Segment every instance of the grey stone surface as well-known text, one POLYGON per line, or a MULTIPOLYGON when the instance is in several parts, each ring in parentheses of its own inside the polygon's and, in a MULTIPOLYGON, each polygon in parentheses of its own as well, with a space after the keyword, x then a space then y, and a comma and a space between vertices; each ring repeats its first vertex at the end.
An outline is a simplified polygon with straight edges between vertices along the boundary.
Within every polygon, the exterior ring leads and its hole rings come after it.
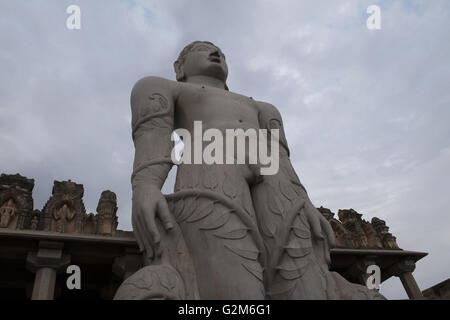
POLYGON ((155 298, 184 299, 358 299, 383 298, 378 293, 352 283, 329 271, 330 249, 335 243, 333 231, 329 223, 311 202, 291 164, 281 116, 278 110, 272 105, 229 91, 226 82, 228 70, 224 54, 210 42, 194 42, 184 49, 174 64, 177 82, 157 77, 143 78, 136 83, 131 93, 132 131, 135 148, 134 171, 132 176, 133 196, 132 222, 135 236, 141 250, 145 253, 147 266, 128 278, 116 294, 117 299, 146 299, 155 298), (259 175, 260 164, 179 164, 174 193, 165 197, 160 190, 172 166, 171 155, 173 144, 170 137, 174 129, 184 128, 192 132, 194 121, 202 121, 203 128, 232 129, 280 129, 280 146, 279 153, 280 169, 276 175, 259 175))

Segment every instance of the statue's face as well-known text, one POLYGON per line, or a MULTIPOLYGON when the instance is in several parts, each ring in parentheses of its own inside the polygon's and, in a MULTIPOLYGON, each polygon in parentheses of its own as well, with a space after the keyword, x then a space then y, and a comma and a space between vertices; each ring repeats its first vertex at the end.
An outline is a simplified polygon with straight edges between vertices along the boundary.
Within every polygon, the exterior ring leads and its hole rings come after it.
POLYGON ((197 43, 188 53, 185 57, 183 65, 183 70, 185 77, 188 77, 200 75, 208 76, 216 78, 225 82, 227 78, 228 68, 223 53, 215 46, 205 43, 197 43))

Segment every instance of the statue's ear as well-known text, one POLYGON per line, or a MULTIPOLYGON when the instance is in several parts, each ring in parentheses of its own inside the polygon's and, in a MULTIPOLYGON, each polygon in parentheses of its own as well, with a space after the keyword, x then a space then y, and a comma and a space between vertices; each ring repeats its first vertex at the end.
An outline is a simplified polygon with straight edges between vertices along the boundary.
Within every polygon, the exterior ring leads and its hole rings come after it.
POLYGON ((176 80, 179 81, 183 81, 185 77, 184 74, 183 67, 179 60, 176 60, 174 63, 174 68, 176 75, 176 80))

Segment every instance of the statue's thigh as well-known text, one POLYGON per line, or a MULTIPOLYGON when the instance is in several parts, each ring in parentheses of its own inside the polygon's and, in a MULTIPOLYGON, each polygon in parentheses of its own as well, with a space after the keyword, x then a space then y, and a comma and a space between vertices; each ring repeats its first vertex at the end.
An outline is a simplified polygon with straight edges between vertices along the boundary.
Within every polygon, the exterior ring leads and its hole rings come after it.
POLYGON ((255 231, 242 217, 243 210, 239 215, 236 209, 218 198, 210 197, 184 197, 181 213, 177 215, 181 229, 195 267, 200 297, 204 299, 264 299, 263 273, 261 265, 258 260, 261 248, 258 248, 253 235, 255 231))

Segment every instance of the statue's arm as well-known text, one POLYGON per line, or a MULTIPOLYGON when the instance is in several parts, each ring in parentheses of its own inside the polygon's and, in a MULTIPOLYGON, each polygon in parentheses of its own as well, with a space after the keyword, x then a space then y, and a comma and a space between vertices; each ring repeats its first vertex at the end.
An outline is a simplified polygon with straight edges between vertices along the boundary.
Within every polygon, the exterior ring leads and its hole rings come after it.
POLYGON ((290 152, 285 134, 283 122, 280 113, 273 105, 262 102, 258 102, 259 112, 259 119, 261 127, 269 130, 272 129, 279 129, 279 167, 279 171, 276 177, 265 179, 272 182, 277 185, 281 178, 281 180, 290 182, 291 185, 299 196, 306 200, 306 214, 313 233, 319 239, 327 238, 329 246, 333 247, 335 244, 334 232, 328 222, 312 203, 305 188, 301 182, 294 169, 290 160, 290 152))
POLYGON ((283 175, 285 179, 287 179, 292 183, 298 194, 307 197, 307 193, 296 173, 292 166, 290 159, 290 152, 285 134, 284 126, 281 115, 277 109, 272 105, 268 103, 262 102, 258 102, 259 112, 259 120, 261 128, 267 129, 270 132, 271 129, 279 129, 279 149, 280 171, 279 175, 283 175))
POLYGON ((170 157, 173 144, 171 137, 174 121, 174 91, 170 82, 164 79, 155 77, 147 77, 138 81, 132 89, 131 98, 132 124, 132 136, 135 147, 135 154, 132 178, 133 198, 132 219, 135 235, 140 248, 146 251, 148 256, 152 257, 155 250, 159 248, 160 235, 156 226, 155 218, 159 217, 167 231, 173 227, 172 219, 165 198, 160 191, 173 164, 170 157))

